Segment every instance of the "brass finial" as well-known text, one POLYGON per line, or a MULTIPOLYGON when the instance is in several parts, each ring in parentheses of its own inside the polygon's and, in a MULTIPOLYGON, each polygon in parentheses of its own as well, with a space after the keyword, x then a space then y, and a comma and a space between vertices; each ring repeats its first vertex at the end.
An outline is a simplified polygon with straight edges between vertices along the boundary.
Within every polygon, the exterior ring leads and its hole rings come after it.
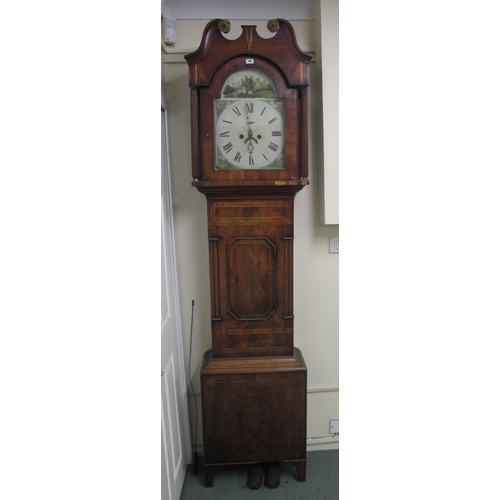
POLYGON ((274 33, 278 31, 280 27, 280 25, 278 21, 274 19, 268 21, 267 26, 268 30, 272 33, 274 33))
POLYGON ((227 20, 221 20, 220 22, 219 20, 218 26, 219 30, 223 33, 227 33, 230 31, 231 27, 231 23, 227 20))

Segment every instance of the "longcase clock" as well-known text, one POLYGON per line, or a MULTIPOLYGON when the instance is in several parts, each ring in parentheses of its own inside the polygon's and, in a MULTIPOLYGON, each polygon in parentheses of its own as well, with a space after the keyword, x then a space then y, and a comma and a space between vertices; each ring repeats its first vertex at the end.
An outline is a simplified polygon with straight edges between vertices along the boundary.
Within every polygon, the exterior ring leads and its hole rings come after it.
POLYGON ((310 56, 298 49, 292 25, 283 19, 269 21, 268 28, 274 35, 269 38, 259 37, 255 26, 242 26, 242 35, 234 41, 223 36, 230 28, 229 22, 216 19, 207 24, 198 50, 186 56, 191 94, 192 185, 207 197, 210 274, 212 349, 206 352, 202 363, 201 378, 205 481, 206 486, 213 486, 215 468, 223 465, 280 461, 293 463, 297 468, 297 480, 304 481, 306 476, 306 366, 300 350, 293 346, 293 281, 294 197, 308 182, 308 94, 310 56))

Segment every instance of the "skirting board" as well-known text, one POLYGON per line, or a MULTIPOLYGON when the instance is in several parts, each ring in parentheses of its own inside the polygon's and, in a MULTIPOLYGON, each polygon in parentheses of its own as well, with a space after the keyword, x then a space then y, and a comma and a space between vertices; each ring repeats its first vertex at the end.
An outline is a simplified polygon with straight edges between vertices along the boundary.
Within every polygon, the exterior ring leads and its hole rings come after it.
POLYGON ((322 437, 320 438, 307 438, 306 443, 306 450, 309 451, 328 450, 339 449, 339 437, 322 437))
MULTIPOLYGON (((332 450, 339 449, 339 440, 334 440, 327 438, 320 438, 316 439, 312 438, 313 439, 307 439, 306 448, 307 452, 313 451, 328 450, 332 450)), ((203 456, 203 444, 199 444, 196 448, 196 452, 201 456, 203 456)))

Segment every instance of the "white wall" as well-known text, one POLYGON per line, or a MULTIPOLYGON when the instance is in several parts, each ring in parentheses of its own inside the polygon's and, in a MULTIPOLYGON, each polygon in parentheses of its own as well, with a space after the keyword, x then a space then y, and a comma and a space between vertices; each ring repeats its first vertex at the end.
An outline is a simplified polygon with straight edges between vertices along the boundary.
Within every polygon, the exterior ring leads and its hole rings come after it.
POLYGON ((322 222, 326 224, 339 224, 339 65, 339 0, 315 0, 315 19, 318 19, 315 39, 317 64, 318 120, 318 165, 320 173, 319 195, 320 208, 319 215, 322 222))
POLYGON ((162 13, 164 17, 170 17, 178 19, 210 19, 214 18, 237 19, 248 19, 248 15, 250 11, 258 15, 260 19, 268 19, 283 18, 289 20, 313 20, 313 6, 314 0, 252 0, 251 4, 241 0, 205 0, 201 3, 200 0, 162 0, 162 13))
MULTIPOLYGON (((338 226, 325 226, 320 221, 318 205, 319 193, 316 143, 316 66, 313 62, 311 69, 309 134, 310 154, 310 184, 295 197, 294 289, 295 345, 303 351, 308 370, 308 449, 333 448, 338 446, 338 438, 329 435, 329 419, 339 418, 338 308, 339 254, 329 254, 329 236, 338 236, 338 226)), ((193 330, 192 377, 196 394, 200 392, 199 373, 203 353, 211 347, 211 339, 206 200, 191 184, 190 106, 187 65, 182 55, 198 48, 204 28, 209 20, 196 21, 178 20, 176 46, 167 49, 169 53, 164 55, 162 91, 167 95, 169 109, 173 199, 181 315, 186 361, 188 357, 191 313, 191 300, 196 300, 193 330)), ((293 21, 298 43, 303 51, 313 52, 316 26, 314 21, 293 21)), ((240 24, 255 24, 262 37, 271 37, 265 27, 266 21, 231 21, 233 28, 230 34, 232 38, 238 37, 240 24)), ((201 406, 198 396, 199 426, 197 442, 201 445, 201 406)))

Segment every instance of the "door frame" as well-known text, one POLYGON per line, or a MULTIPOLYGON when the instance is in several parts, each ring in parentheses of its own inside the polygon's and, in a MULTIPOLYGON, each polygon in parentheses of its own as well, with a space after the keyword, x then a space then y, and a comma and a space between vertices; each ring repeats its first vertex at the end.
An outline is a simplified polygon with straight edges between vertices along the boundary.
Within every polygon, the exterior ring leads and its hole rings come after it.
POLYGON ((170 321, 173 321, 174 349, 170 356, 164 354, 165 346, 162 345, 161 357, 162 371, 161 398, 162 464, 162 499, 166 498, 176 500, 171 493, 176 490, 170 482, 168 469, 169 447, 173 446, 172 440, 178 440, 182 456, 182 463, 177 464, 174 475, 176 480, 182 465, 182 483, 185 476, 187 464, 191 463, 191 442, 189 426, 187 385, 187 368, 184 361, 183 348, 182 328, 180 317, 179 295, 176 265, 175 242, 170 167, 168 136, 168 103, 162 93, 162 143, 161 196, 163 264, 167 275, 164 291, 167 295, 169 314, 162 318, 161 327, 162 342, 165 334, 165 329, 170 321), (174 436, 177 427, 166 421, 168 415, 165 415, 164 406, 173 402, 176 408, 179 434, 174 436), (176 371, 174 394, 169 394, 169 389, 164 380, 163 374, 167 375, 174 366, 176 371), (164 401, 164 392, 167 397, 164 401))

